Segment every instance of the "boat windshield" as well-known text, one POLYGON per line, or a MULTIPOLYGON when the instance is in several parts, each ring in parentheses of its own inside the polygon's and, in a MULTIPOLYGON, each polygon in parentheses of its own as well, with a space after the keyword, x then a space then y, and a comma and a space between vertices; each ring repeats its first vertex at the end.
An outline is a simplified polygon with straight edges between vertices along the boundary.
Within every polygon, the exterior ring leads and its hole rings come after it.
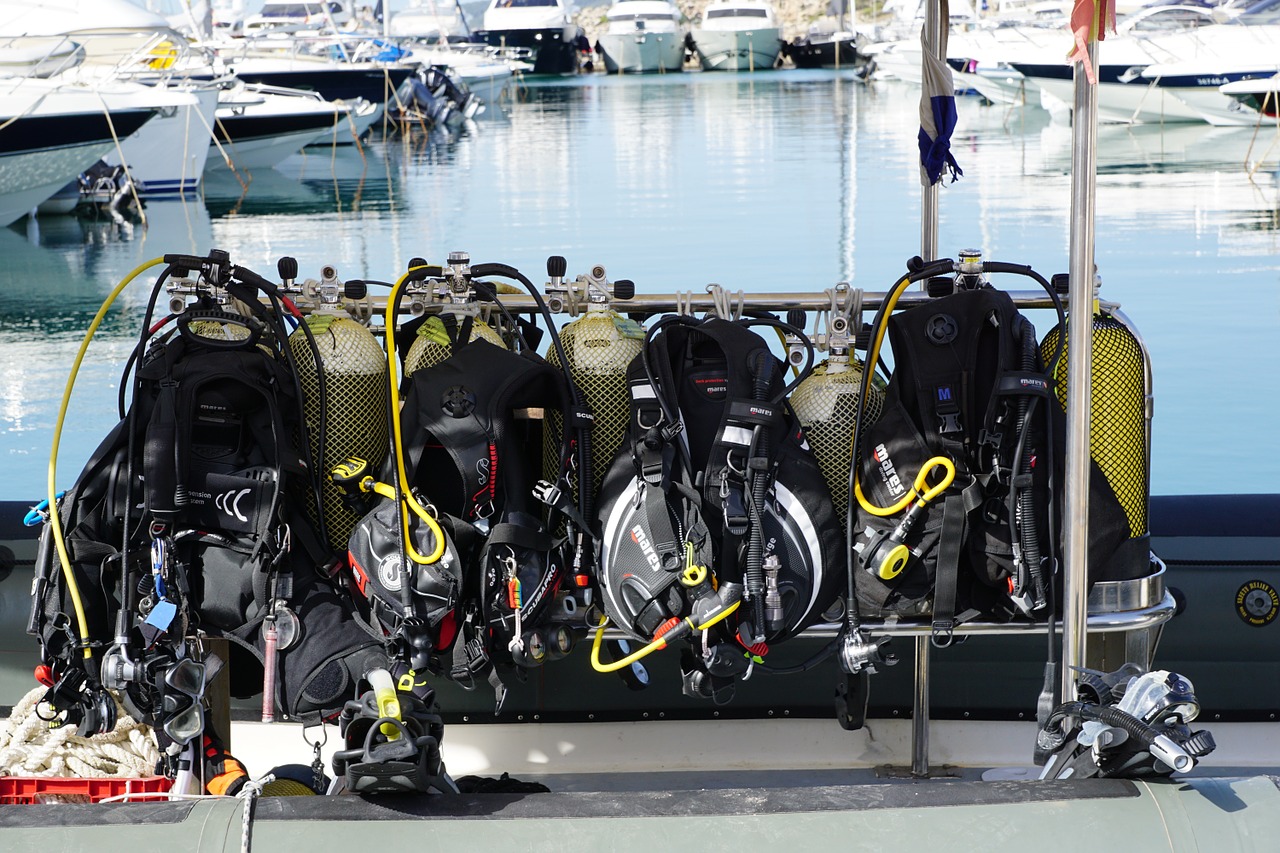
POLYGON ((1127 19, 1121 26, 1127 33, 1156 33, 1187 30, 1216 23, 1210 10, 1188 6, 1162 8, 1147 14, 1137 14, 1127 19))
POLYGON ((633 21, 638 20, 651 21, 663 21, 674 20, 677 16, 673 13, 644 13, 638 14, 622 13, 608 15, 609 21, 633 21))
POLYGON ((1253 25, 1258 24, 1280 24, 1280 0, 1262 0, 1248 8, 1235 19, 1234 23, 1253 25))
POLYGON ((264 5, 261 11, 262 17, 305 17, 309 15, 323 15, 326 11, 331 14, 337 14, 343 12, 342 3, 334 1, 334 2, 271 3, 264 5))
POLYGON ((554 0, 496 0, 490 8, 516 8, 539 7, 554 7, 560 5, 554 0))
POLYGON ((725 9, 715 9, 707 11, 707 19, 738 17, 751 18, 767 18, 767 10, 760 8, 727 8, 725 9))

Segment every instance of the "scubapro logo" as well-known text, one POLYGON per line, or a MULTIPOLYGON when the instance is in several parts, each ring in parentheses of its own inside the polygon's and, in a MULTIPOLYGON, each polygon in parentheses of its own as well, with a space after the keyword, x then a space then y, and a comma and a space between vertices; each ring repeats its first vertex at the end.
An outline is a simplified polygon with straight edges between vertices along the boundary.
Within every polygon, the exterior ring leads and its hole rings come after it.
POLYGON ((252 492, 251 487, 238 490, 233 489, 218 495, 214 502, 216 507, 225 514, 242 522, 248 522, 248 518, 240 509, 240 502, 244 497, 252 492))
POLYGON ((389 592, 400 592, 402 585, 402 562, 399 554, 390 554, 380 560, 377 571, 380 584, 389 592))

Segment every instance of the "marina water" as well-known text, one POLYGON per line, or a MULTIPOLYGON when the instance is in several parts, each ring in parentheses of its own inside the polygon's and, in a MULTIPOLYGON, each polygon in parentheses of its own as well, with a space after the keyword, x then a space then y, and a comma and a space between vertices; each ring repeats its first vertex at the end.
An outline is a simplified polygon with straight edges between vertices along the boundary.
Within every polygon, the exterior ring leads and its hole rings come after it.
MULTIPOLYGON (((71 362, 94 313, 116 282, 138 265, 165 253, 226 249, 235 262, 272 276, 278 256, 295 256, 305 277, 332 263, 340 277, 394 280, 413 256, 440 262, 448 251, 467 250, 476 262, 509 262, 541 282, 547 255, 566 255, 571 277, 603 263, 612 279, 631 278, 639 291, 703 290, 712 281, 732 291, 824 290, 842 279, 873 292, 888 289, 920 247, 917 93, 902 83, 864 84, 838 72, 787 71, 737 75, 688 73, 648 77, 586 77, 524 84, 513 100, 461 130, 378 138, 362 150, 310 150, 273 171, 208 176, 199 198, 147 204, 147 224, 47 215, 0 231, 0 500, 35 500, 44 493, 50 437, 71 362)), ((1276 166, 1280 150, 1275 131, 1197 126, 1102 126, 1099 137, 1097 257, 1105 299, 1120 302, 1149 345, 1155 366, 1154 493, 1266 493, 1280 491, 1275 432, 1280 410, 1280 213, 1276 166)), ((1037 108, 1005 109, 961 98, 953 150, 965 176, 941 191, 940 251, 980 248, 989 259, 1030 264, 1047 276, 1068 269, 1070 131, 1037 108)), ((139 281, 122 297, 95 339, 68 412, 57 480, 64 489, 116 419, 119 372, 139 329, 150 281, 139 281)), ((1032 316, 1041 335, 1053 324, 1050 316, 1032 316)))

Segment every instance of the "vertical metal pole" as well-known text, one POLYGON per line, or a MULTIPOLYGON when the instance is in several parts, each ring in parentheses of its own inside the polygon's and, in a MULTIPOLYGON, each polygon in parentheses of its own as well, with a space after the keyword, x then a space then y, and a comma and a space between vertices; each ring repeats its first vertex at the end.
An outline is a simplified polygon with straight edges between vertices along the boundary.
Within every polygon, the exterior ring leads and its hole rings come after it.
MULTIPOLYGON (((1074 74, 1073 148, 1072 157, 1070 259, 1070 311, 1068 327, 1067 429, 1064 536, 1064 610, 1061 684, 1063 702, 1074 699, 1077 674, 1086 661, 1087 615, 1088 482, 1090 461, 1090 420, 1092 319, 1095 275, 1095 222, 1097 107, 1096 87, 1085 76, 1082 63, 1076 64, 1074 74)), ((1088 45, 1089 62, 1097 69, 1097 42, 1088 45)))
MULTIPOLYGON (((912 725, 912 776, 923 777, 929 776, 929 679, 931 644, 929 637, 916 638, 916 662, 912 725)), ((939 184, 922 186, 921 207, 921 258, 927 262, 938 258, 939 184)), ((944 2, 928 2, 924 24, 925 44, 931 46, 941 60, 945 62, 942 34, 944 2)))
POLYGON ((911 775, 917 777, 929 777, 929 711, 931 639, 927 636, 918 636, 915 640, 915 681, 913 699, 912 740, 912 762, 911 775))

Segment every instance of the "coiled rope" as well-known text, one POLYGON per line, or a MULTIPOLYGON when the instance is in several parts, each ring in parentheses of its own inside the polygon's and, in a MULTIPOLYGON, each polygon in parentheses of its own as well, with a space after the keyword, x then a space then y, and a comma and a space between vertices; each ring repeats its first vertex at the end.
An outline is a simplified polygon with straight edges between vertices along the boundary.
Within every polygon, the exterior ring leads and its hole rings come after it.
POLYGON ((41 686, 32 690, 14 707, 10 717, 0 722, 0 775, 42 777, 117 778, 138 778, 153 776, 160 756, 151 728, 130 717, 122 708, 118 708, 118 722, 113 731, 88 737, 78 736, 72 724, 50 730, 47 719, 40 719, 37 708, 47 689, 41 686))

